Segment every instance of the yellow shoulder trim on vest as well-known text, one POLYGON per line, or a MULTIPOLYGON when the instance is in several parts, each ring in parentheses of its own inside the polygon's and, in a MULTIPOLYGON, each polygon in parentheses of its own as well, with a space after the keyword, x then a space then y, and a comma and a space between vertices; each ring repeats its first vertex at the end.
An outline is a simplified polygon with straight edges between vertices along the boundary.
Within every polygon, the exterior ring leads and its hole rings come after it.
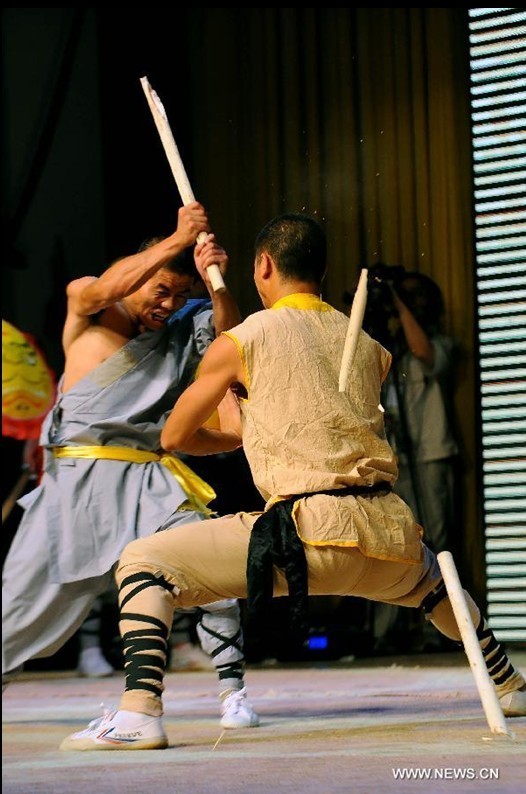
POLYGON ((237 337, 229 331, 223 331, 222 334, 226 336, 232 340, 236 346, 239 356, 240 356, 245 376, 247 391, 249 390, 250 386, 250 377, 247 366, 242 345, 237 337))
POLYGON ((286 307, 303 310, 314 310, 322 312, 329 311, 334 311, 334 307, 324 301, 317 295, 306 293, 294 293, 281 298, 272 305, 272 310, 286 307))

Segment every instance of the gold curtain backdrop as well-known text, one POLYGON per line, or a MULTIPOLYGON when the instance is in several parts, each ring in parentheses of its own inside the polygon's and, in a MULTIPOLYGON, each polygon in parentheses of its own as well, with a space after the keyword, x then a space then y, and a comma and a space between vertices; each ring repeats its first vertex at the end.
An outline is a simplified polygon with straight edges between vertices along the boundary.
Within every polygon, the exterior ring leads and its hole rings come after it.
POLYGON ((446 304, 446 330, 462 343, 462 358, 455 403, 464 462, 461 486, 465 508, 456 528, 469 586, 480 599, 485 595, 484 553, 476 491, 476 459, 475 426, 477 397, 474 384, 474 283, 472 170, 469 81, 469 49, 467 9, 443 8, 347 8, 188 9, 188 60, 177 79, 184 79, 197 101, 191 103, 189 169, 196 196, 208 207, 215 231, 233 257, 228 279, 245 313, 261 308, 252 281, 252 243, 259 228, 275 214, 301 210, 322 220, 328 232, 330 270, 323 297, 343 309, 342 293, 355 287, 360 269, 380 261, 427 273, 441 286, 446 304))

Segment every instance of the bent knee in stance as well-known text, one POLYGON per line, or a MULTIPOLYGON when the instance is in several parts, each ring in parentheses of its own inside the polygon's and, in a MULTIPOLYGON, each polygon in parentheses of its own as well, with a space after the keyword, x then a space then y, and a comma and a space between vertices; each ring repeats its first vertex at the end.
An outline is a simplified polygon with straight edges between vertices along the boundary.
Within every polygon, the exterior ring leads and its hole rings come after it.
POLYGON ((177 609, 209 604, 220 600, 246 597, 246 569, 250 529, 256 518, 251 515, 239 514, 229 517, 192 522, 167 529, 145 538, 138 539, 127 545, 121 556, 116 577, 120 586, 123 577, 136 573, 148 572, 172 585, 177 609))
POLYGON ((140 538, 129 543, 122 552, 117 566, 116 575, 117 583, 120 584, 121 573, 122 569, 132 567, 137 570, 147 570, 152 572, 169 570, 167 563, 168 556, 167 551, 167 536, 172 533, 168 530, 145 538, 140 538))
MULTIPOLYGON (((215 594, 205 589, 196 581, 192 571, 192 567, 188 568, 185 556, 185 548, 179 549, 177 534, 182 531, 176 528, 174 541, 167 546, 165 539, 173 530, 167 530, 146 538, 136 540, 127 545, 120 558, 115 575, 116 582, 122 597, 124 587, 125 598, 130 585, 149 581, 148 589, 157 583, 165 595, 169 592, 174 608, 191 608, 218 600, 214 598, 215 594)), ((228 603, 228 610, 239 608, 228 603)))
POLYGON ((144 542, 148 538, 133 541, 126 546, 121 555, 115 571, 115 579, 117 586, 120 590, 125 579, 136 573, 147 572, 152 574, 157 577, 163 576, 164 572, 162 567, 156 561, 157 557, 151 551, 144 542))

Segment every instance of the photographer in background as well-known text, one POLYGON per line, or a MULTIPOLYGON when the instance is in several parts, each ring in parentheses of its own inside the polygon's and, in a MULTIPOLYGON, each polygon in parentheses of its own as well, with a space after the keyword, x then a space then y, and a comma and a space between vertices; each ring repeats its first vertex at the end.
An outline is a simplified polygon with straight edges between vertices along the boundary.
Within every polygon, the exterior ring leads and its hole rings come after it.
MULTIPOLYGON (((394 489, 410 506, 424 530, 424 541, 437 553, 451 547, 455 542, 456 517, 458 513, 456 501, 456 475, 458 448, 453 431, 452 410, 453 378, 457 348, 455 340, 443 333, 441 327, 444 307, 441 291, 432 279, 418 272, 408 272, 400 265, 387 266, 381 263, 369 269, 368 299, 364 328, 393 354, 393 362, 382 392, 388 439, 398 458, 399 476, 394 489)), ((406 611, 379 603, 374 610, 374 632, 376 650, 384 652, 435 650, 437 641, 436 632, 427 634, 424 624, 410 625, 406 611)))

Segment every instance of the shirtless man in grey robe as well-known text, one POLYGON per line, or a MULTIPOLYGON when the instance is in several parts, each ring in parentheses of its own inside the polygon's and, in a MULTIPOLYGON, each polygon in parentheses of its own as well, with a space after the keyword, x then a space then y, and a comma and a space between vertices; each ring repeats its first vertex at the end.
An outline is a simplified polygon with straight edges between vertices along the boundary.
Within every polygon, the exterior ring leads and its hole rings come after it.
MULTIPOLYGON (((68 305, 62 340, 66 360, 56 402, 45 421, 41 438, 45 458, 42 482, 21 501, 25 511, 4 566, 2 663, 4 680, 31 659, 53 655, 75 632, 85 619, 95 598, 109 587, 120 552, 132 540, 172 526, 202 519, 210 513, 205 505, 215 497, 214 491, 175 456, 163 454, 159 436, 166 417, 180 393, 190 383, 207 342, 206 316, 197 315, 194 323, 167 323, 168 319, 185 304, 196 276, 185 260, 185 250, 194 245, 199 232, 209 232, 208 218, 202 205, 195 202, 179 209, 177 228, 171 235, 135 254, 116 261, 99 278, 88 276, 72 281, 67 288, 68 305)), ((236 600, 225 600, 202 607, 198 633, 204 648, 211 656, 218 672, 223 728, 253 727, 259 722, 246 697, 239 605, 236 600)), ((226 253, 210 234, 194 251, 195 263, 212 299, 213 321, 209 339, 239 322, 238 307, 228 290, 214 293, 206 272, 209 265, 217 264, 224 273, 228 262, 226 253)))

